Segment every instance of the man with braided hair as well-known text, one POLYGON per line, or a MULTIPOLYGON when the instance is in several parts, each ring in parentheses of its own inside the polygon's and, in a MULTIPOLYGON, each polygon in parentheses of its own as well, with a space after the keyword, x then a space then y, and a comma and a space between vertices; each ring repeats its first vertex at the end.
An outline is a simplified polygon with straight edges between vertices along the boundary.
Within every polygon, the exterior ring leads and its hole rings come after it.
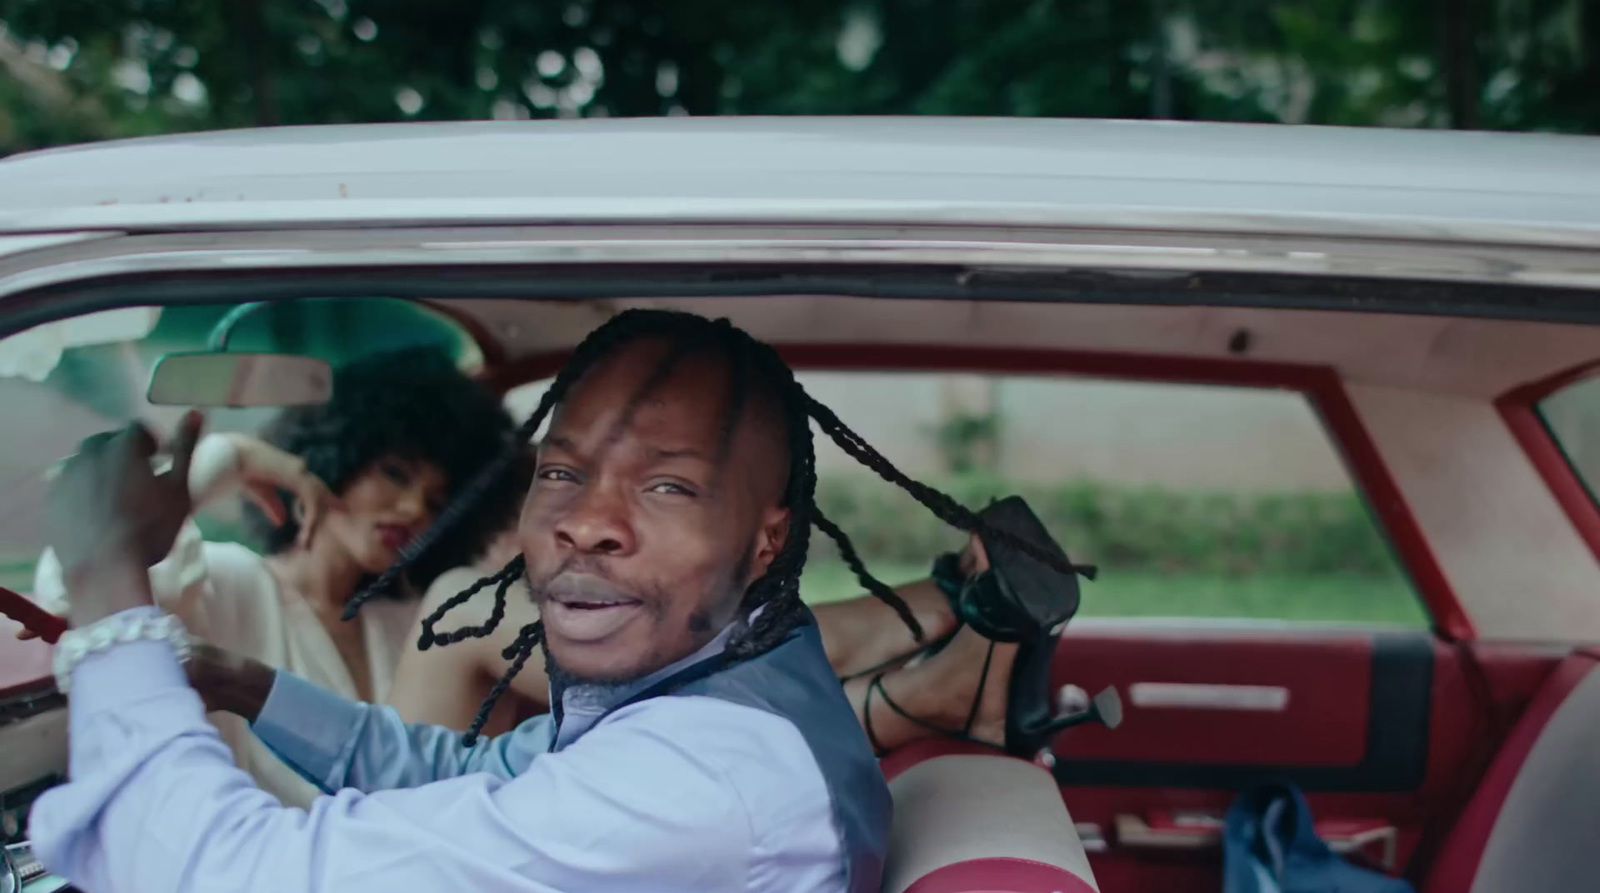
MULTIPOLYGON (((404 726, 390 710, 348 701, 248 662, 198 686, 213 706, 246 716, 264 742, 329 793, 304 811, 279 807, 231 763, 179 666, 187 645, 151 605, 145 566, 165 553, 189 508, 185 476, 200 423, 191 417, 174 442, 172 470, 153 475, 154 439, 139 426, 88 441, 51 487, 49 535, 73 587, 73 631, 59 649, 58 680, 72 691, 72 781, 40 797, 31 820, 44 863, 89 892, 291 889, 354 891, 415 886, 489 890, 876 890, 880 882, 891 804, 869 745, 837 682, 797 589, 812 525, 834 537, 860 571, 848 542, 814 506, 815 472, 809 421, 948 521, 1072 577, 1064 555, 992 526, 936 491, 909 480, 800 389, 775 352, 729 325, 687 315, 635 311, 617 317, 582 343, 521 433, 526 440, 551 416, 519 528, 522 553, 490 581, 501 598, 516 579, 525 578, 543 613, 515 642, 513 672, 543 642, 552 680, 552 711, 499 738, 468 743, 437 727, 404 726)), ((505 469, 491 466, 368 594, 398 580, 505 469)), ((436 644, 486 632, 493 622, 429 638, 436 644)), ((871 587, 917 628, 891 590, 871 587)))
MULTIPOLYGON (((940 564, 956 572, 948 577, 922 579, 896 586, 893 592, 912 609, 928 643, 944 643, 937 651, 920 644, 895 611, 871 593, 810 606, 826 653, 861 721, 870 724, 872 744, 882 752, 940 733, 935 729, 962 730, 979 742, 1004 747, 1010 651, 999 653, 984 674, 991 640, 961 622, 953 598, 961 585, 988 570, 987 556, 976 535, 961 552, 940 556, 940 564), (875 692, 872 682, 878 675, 897 706, 926 725, 904 718, 875 692)), ((506 675, 513 658, 505 657, 521 630, 540 616, 525 582, 516 581, 507 595, 499 625, 492 632, 445 647, 407 650, 400 658, 387 702, 407 721, 467 729, 474 724, 493 685, 506 675)), ((516 726, 521 719, 549 711, 550 683, 542 653, 536 651, 489 712, 482 734, 500 734, 516 726)), ((409 640, 422 639, 422 620, 433 618, 440 605, 502 568, 520 549, 513 528, 501 536, 478 562, 443 573, 429 589, 409 640)), ((451 616, 484 617, 495 611, 495 587, 487 585, 456 606, 451 616)))

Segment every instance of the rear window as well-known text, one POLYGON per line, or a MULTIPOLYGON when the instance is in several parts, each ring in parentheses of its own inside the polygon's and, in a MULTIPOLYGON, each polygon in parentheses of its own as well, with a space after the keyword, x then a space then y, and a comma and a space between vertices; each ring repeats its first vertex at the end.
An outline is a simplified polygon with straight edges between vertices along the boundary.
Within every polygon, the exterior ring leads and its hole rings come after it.
POLYGON ((1591 495, 1595 494, 1600 483, 1600 377, 1590 377, 1564 388, 1540 402, 1538 409, 1547 429, 1591 495))
MULTIPOLYGON (((1083 587, 1083 615, 1427 625, 1425 612, 1315 411, 1301 394, 1277 390, 1057 377, 810 372, 799 375, 807 389, 904 470, 975 507, 1013 492, 1022 494, 1075 560, 1100 565, 1100 579, 1083 587)), ((818 435, 819 504, 851 537, 870 568, 887 583, 926 577, 933 555, 962 541, 896 487, 878 480, 818 435)), ((857 595, 862 590, 826 540, 816 535, 802 590, 812 603, 857 595)))

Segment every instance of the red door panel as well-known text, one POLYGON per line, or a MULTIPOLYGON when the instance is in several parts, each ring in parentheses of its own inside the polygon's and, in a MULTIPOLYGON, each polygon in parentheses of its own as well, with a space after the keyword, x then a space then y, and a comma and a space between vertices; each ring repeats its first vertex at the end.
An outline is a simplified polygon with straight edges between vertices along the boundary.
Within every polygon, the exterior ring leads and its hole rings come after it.
POLYGON ((1090 694, 1114 684, 1123 695, 1124 721, 1116 731, 1097 726, 1069 729, 1054 742, 1056 776, 1075 822, 1093 826, 1106 838, 1106 850, 1090 855, 1103 893, 1150 890, 1213 891, 1220 885, 1220 852, 1216 845, 1168 846, 1178 835, 1220 818, 1238 791, 1261 780, 1289 779, 1305 790, 1322 834, 1351 841, 1372 839, 1359 854, 1404 869, 1446 830, 1477 768, 1561 654, 1554 651, 1505 646, 1468 648, 1440 643, 1427 633, 1217 627, 1081 621, 1063 637, 1054 668, 1054 685, 1076 684, 1090 694), (1132 694, 1149 683, 1172 684, 1143 699, 1132 694))
POLYGON ((1366 751, 1372 660, 1371 641, 1362 638, 1297 640, 1266 637, 1214 637, 1162 642, 1134 634, 1067 634, 1054 669, 1059 684, 1073 683, 1091 693, 1115 684, 1124 697, 1124 723, 1115 731, 1092 725, 1060 739, 1055 750, 1060 759, 1129 760, 1200 765, 1241 764, 1256 766, 1356 766, 1366 751), (1242 709, 1219 709, 1208 705, 1231 700, 1240 701, 1242 709))

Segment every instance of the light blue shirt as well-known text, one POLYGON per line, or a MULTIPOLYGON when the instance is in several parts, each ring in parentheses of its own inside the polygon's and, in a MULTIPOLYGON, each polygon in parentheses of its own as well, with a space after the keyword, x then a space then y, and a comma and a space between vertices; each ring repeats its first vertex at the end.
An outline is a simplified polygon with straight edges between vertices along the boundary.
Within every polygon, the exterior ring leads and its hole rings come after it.
MULTIPOLYGON (((823 776, 799 731, 786 718, 706 696, 661 697, 606 712, 657 677, 623 688, 570 687, 563 695, 562 746, 551 752, 555 728, 549 717, 536 717, 504 735, 464 749, 455 730, 403 724, 391 708, 352 703, 281 672, 254 729, 299 772, 333 793, 304 810, 284 808, 236 768, 166 644, 138 641, 89 657, 74 671, 70 704, 70 782, 41 795, 29 820, 36 851, 49 868, 91 893, 212 893, 218 891, 362 893, 400 889, 500 891, 841 891, 844 881, 843 851, 823 776)), ((721 648, 721 638, 658 677, 721 648)))

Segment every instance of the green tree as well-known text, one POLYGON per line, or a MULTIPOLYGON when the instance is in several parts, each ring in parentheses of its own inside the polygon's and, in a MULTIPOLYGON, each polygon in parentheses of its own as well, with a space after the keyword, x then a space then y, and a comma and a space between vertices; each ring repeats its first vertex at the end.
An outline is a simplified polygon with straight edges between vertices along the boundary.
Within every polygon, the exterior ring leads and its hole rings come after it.
POLYGON ((1600 131, 1600 28, 1594 0, 948 0, 755 0, 734 4, 695 0, 567 0, 555 3, 475 0, 0 0, 0 152, 83 139, 189 129, 281 124, 609 115, 761 113, 1103 116, 1600 131))

